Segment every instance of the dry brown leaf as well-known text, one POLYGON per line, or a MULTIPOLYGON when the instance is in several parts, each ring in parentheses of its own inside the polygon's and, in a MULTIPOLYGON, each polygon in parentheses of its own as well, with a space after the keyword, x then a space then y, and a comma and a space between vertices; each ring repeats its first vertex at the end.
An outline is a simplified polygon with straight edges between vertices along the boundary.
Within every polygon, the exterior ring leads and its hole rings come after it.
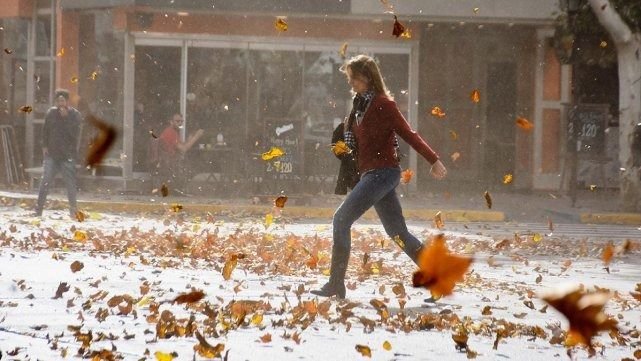
POLYGON ((69 291, 70 287, 66 282, 61 282, 58 287, 54 296, 53 299, 57 299, 62 298, 62 296, 65 292, 69 291))
POLYGON ((162 197, 167 197, 169 194, 169 189, 166 184, 163 183, 160 189, 160 190, 162 197))
POLYGON ((184 294, 182 294, 176 297, 172 302, 176 304, 190 303, 194 303, 199 301, 203 299, 205 297, 205 293, 203 291, 197 290, 184 294))
POLYGON ((560 312, 568 319, 570 326, 566 340, 566 345, 571 346, 578 344, 582 344, 592 347, 592 338, 600 331, 617 331, 616 320, 611 319, 603 313, 603 309, 607 301, 610 297, 609 293, 601 292, 587 294, 579 289, 572 291, 558 291, 554 294, 543 297, 543 300, 555 308, 560 312))
POLYGON ((288 197, 284 195, 281 195, 276 198, 274 202, 275 207, 280 208, 284 208, 286 201, 287 203, 288 197))
POLYGON ((83 269, 84 268, 84 264, 82 262, 78 261, 74 261, 70 266, 72 272, 74 273, 79 271, 83 269))
POLYGON ((356 351, 360 353, 362 356, 371 358, 372 355, 371 350, 368 346, 364 345, 358 345, 358 343, 355 347, 356 351))
POLYGON ((200 343, 192 348, 201 356, 207 358, 215 358, 220 357, 225 347, 223 343, 219 343, 215 346, 213 346, 207 342, 205 338, 201 335, 199 331, 196 330, 194 334, 200 343))
POLYGON ((116 139, 117 133, 115 128, 104 121, 92 115, 88 115, 87 120, 97 128, 98 128, 99 132, 98 136, 92 140, 85 162, 88 167, 94 167, 101 163, 102 160, 116 139))
POLYGON ((435 216, 434 219, 434 224, 436 228, 440 230, 444 228, 444 224, 441 211, 438 211, 435 216))
POLYGON ((270 333, 267 333, 260 337, 261 342, 266 343, 268 343, 272 341, 272 337, 270 333))
POLYGON ((610 241, 604 248, 601 257, 606 267, 609 266, 610 263, 614 255, 614 247, 613 245, 610 241))

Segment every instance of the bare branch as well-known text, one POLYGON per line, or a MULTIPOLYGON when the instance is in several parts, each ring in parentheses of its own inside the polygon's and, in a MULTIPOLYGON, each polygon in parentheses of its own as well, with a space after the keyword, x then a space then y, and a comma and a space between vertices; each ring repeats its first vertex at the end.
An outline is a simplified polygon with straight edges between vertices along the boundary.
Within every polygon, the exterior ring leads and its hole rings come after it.
POLYGON ((593 11, 602 25, 612 37, 615 42, 622 44, 630 42, 633 34, 631 29, 624 21, 614 8, 609 0, 588 0, 593 11))

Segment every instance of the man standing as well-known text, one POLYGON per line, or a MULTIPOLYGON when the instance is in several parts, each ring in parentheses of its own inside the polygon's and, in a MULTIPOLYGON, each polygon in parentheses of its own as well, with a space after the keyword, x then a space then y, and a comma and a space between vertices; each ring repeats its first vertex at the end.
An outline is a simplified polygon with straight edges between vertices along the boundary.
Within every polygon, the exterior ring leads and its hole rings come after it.
POLYGON ((180 113, 174 113, 169 121, 169 125, 163 131, 158 139, 160 148, 159 161, 159 173, 162 178, 162 182, 167 183, 172 185, 174 190, 184 194, 184 184, 185 168, 183 163, 185 154, 203 134, 203 129, 197 130, 195 134, 191 135, 186 142, 181 142, 179 132, 183 125, 184 119, 180 113))
POLYGON ((69 97, 69 90, 59 89, 55 93, 55 106, 51 107, 46 113, 44 126, 42 132, 43 158, 43 174, 40 185, 38 199, 35 212, 37 216, 41 216, 49 189, 57 174, 61 171, 67 190, 71 217, 75 217, 77 209, 76 198, 77 193, 76 180, 76 168, 77 148, 81 117, 80 112, 74 108, 68 105, 69 97))

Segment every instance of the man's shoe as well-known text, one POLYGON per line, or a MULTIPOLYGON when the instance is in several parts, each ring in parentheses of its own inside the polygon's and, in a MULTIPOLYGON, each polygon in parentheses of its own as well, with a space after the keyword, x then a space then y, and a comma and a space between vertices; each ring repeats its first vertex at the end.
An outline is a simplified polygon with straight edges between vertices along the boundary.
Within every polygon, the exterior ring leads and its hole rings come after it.
POLYGON ((313 290, 309 292, 322 297, 329 297, 336 296, 340 299, 344 299, 346 295, 346 291, 345 284, 341 283, 337 285, 327 282, 322 288, 318 290, 313 290))

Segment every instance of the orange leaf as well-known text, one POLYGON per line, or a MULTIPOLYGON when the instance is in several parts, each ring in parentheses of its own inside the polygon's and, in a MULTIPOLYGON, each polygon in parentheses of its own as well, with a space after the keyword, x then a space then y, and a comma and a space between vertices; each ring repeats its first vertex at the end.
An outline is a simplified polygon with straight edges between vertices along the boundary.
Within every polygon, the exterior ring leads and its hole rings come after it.
POLYGON ((513 180, 513 175, 511 174, 507 174, 503 176, 503 184, 510 184, 513 180))
POLYGON ((405 26, 400 23, 396 15, 394 15, 394 21, 393 30, 392 34, 397 38, 401 36, 406 30, 405 26))
POLYGON ((442 118, 446 116, 446 115, 439 106, 434 106, 431 110, 431 115, 432 115, 438 118, 442 118))
POLYGON ((477 89, 474 89, 470 95, 471 100, 475 103, 479 103, 480 101, 480 91, 477 89))
POLYGON ((340 141, 338 141, 332 145, 331 149, 333 153, 337 156, 339 156, 345 154, 350 154, 352 151, 347 145, 344 141, 338 140, 340 141))
POLYGON ((602 254, 602 259, 606 267, 609 265, 614 255, 614 247, 612 243, 610 241, 604 248, 602 254))
POLYGON ((277 197, 274 202, 275 206, 279 208, 284 208, 286 201, 287 203, 288 197, 286 196, 282 195, 278 197, 277 197))
POLYGON ((414 174, 414 173, 411 169, 407 169, 401 173, 401 183, 404 184, 409 184, 414 174))
POLYGON ((205 293, 203 291, 197 290, 198 291, 193 291, 189 293, 178 295, 173 301, 173 303, 179 304, 188 303, 194 303, 199 301, 205 297, 205 293))
POLYGON ((413 274, 413 287, 424 287, 430 290, 435 297, 439 297, 451 294, 456 283, 462 280, 473 259, 470 257, 463 257, 450 254, 443 234, 439 234, 433 238, 430 244, 422 249, 418 257, 419 270, 413 274))
POLYGON ((526 131, 529 131, 534 128, 534 124, 522 117, 517 117, 516 122, 517 126, 526 131))
POLYGON ((355 347, 357 351, 363 355, 363 356, 372 358, 371 357, 372 355, 371 350, 368 346, 362 345, 356 345, 355 347))
POLYGON ((116 139, 116 129, 102 120, 90 114, 87 118, 89 122, 99 129, 99 134, 91 143, 86 160, 86 166, 93 167, 100 163, 116 139))
POLYGON ((85 221, 86 217, 86 214, 84 212, 80 211, 76 211, 75 215, 78 222, 82 222, 85 221))
POLYGON ((272 337, 270 333, 266 333, 266 334, 260 337, 261 342, 266 343, 268 343, 272 341, 272 337))
POLYGON ((570 326, 566 340, 566 344, 583 344, 591 348, 591 343, 592 337, 600 331, 617 331, 616 320, 609 318, 603 311, 604 305, 611 296, 607 293, 602 292, 587 294, 578 289, 570 292, 559 292, 543 297, 543 300, 555 308, 560 312, 568 319, 570 326))

